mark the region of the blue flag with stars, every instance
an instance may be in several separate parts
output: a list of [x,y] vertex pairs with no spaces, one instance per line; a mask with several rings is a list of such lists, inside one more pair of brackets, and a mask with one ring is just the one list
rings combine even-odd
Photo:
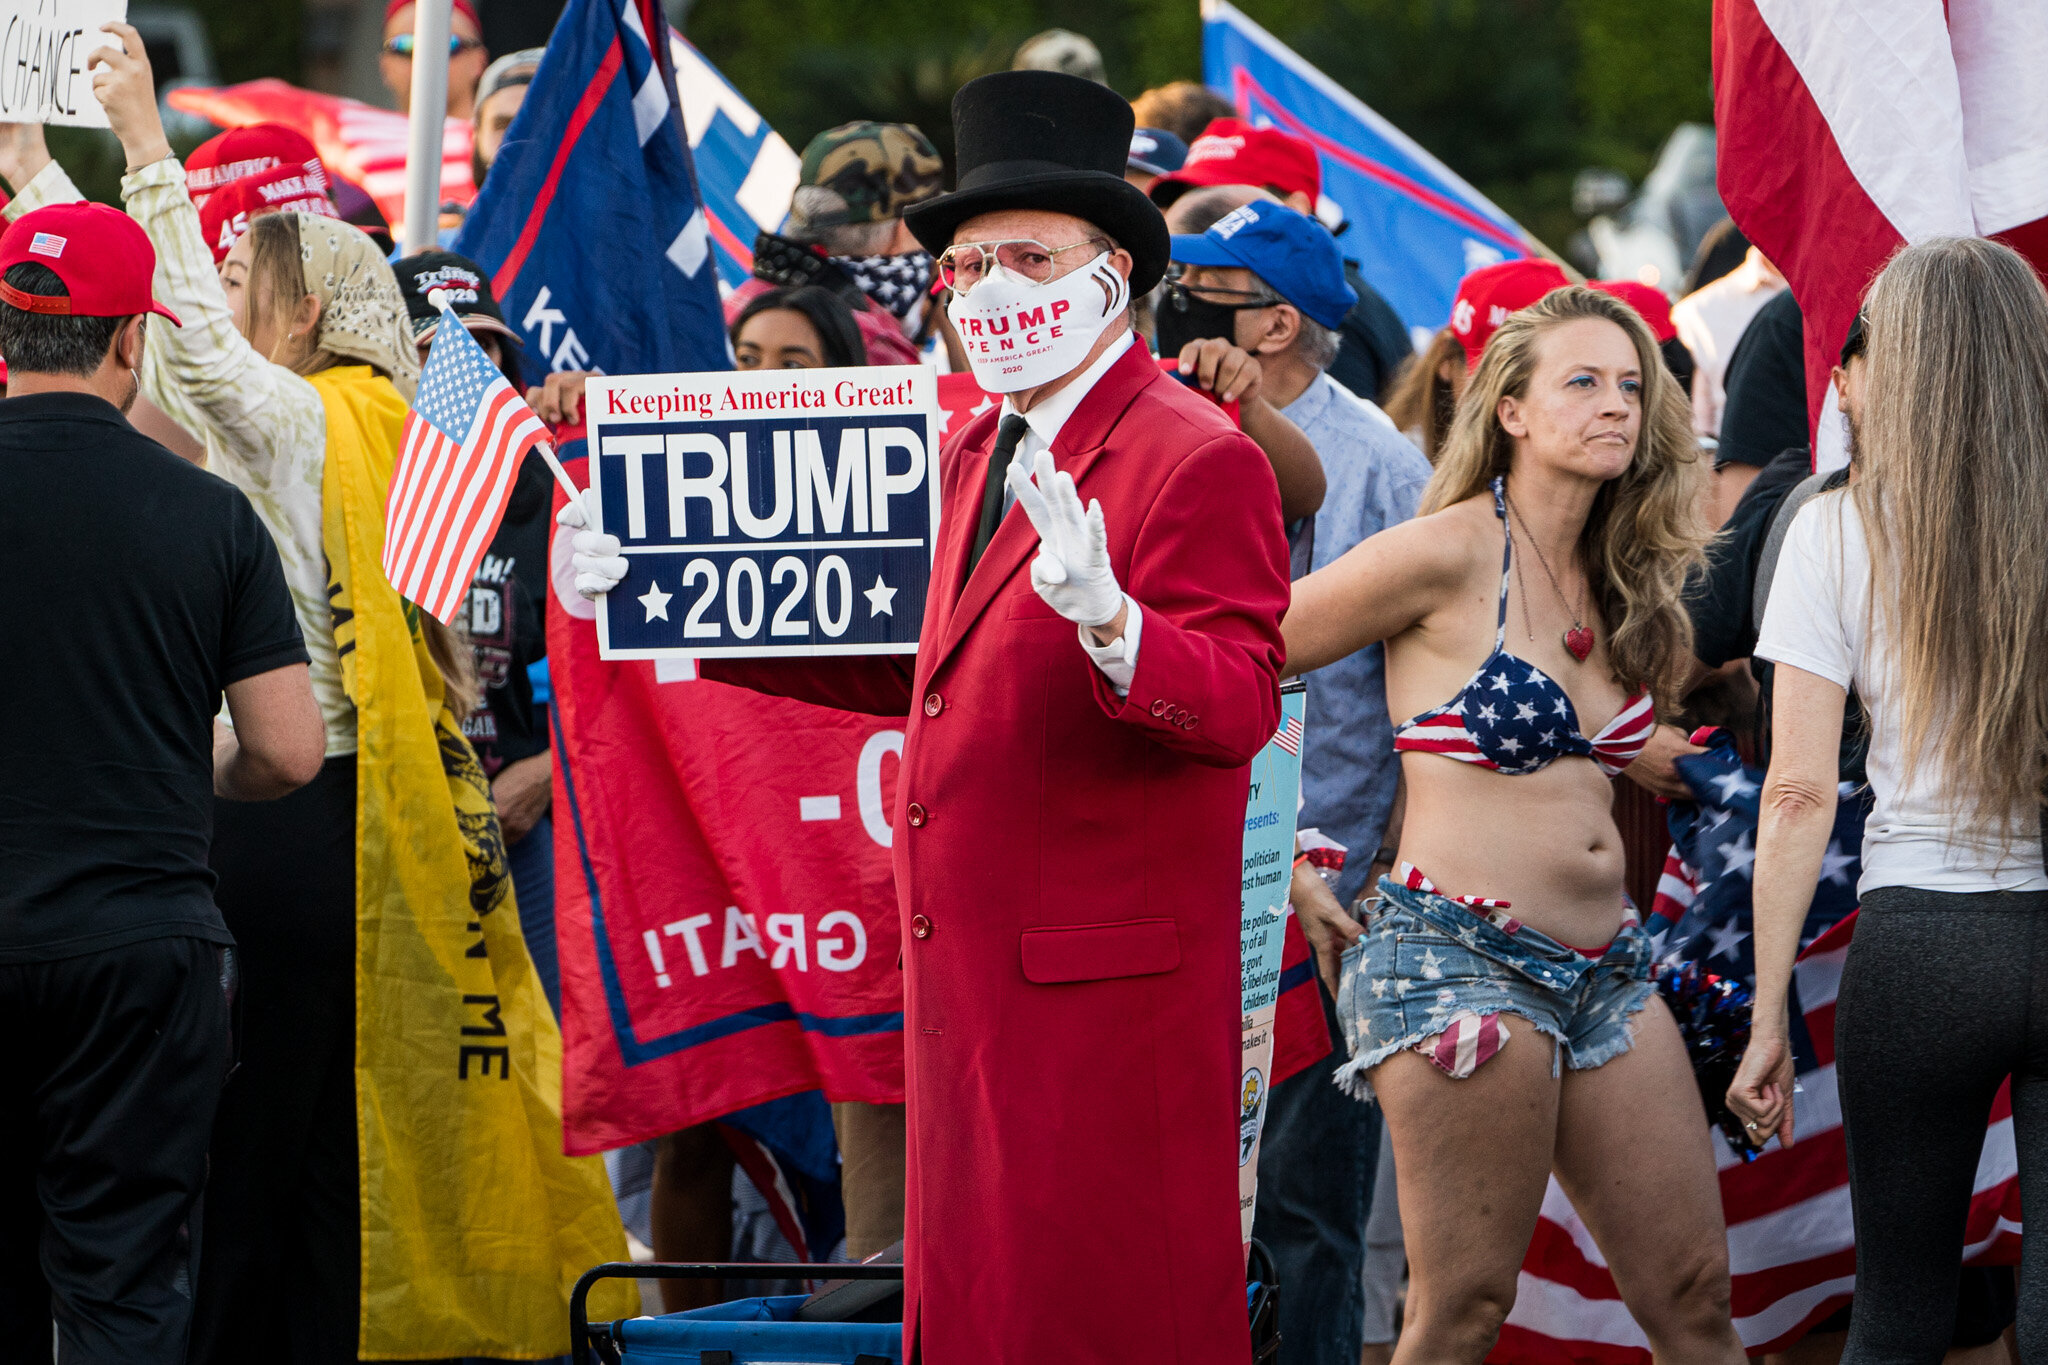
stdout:
[[713,228],[704,211],[677,97],[663,7],[649,0],[569,0],[500,151],[453,245],[487,270],[507,320],[521,334],[524,375],[536,384],[550,371],[597,370],[613,374],[690,372],[730,368],[712,250]]
[[[1705,753],[1679,758],[1675,764],[1697,801],[1673,803],[1666,818],[1674,842],[1661,889],[1645,926],[1654,936],[1660,963],[1673,966],[1696,962],[1702,971],[1754,986],[1752,891],[1763,772],[1744,762],[1727,730],[1715,730]],[[1844,784],[1814,897],[1799,940],[1803,949],[1857,908],[1863,828],[1872,802],[1868,788]],[[1812,1055],[1795,1025],[1795,1061],[1804,1069]],[[1794,1021],[1801,1018],[1795,1001]]]

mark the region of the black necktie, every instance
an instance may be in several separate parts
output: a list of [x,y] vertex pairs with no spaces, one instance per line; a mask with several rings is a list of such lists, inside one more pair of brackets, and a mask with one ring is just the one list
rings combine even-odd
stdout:
[[975,537],[971,548],[963,583],[969,578],[989,544],[1002,518],[1006,475],[1018,445],[1028,429],[1026,420],[1020,415],[1009,415],[1002,419],[988,462],[987,475]]

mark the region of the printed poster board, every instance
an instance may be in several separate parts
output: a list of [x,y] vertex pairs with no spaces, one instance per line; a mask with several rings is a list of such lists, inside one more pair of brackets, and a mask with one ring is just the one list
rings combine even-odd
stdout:
[[102,25],[126,18],[126,0],[0,0],[0,122],[109,128],[107,117],[92,89],[91,55],[101,47],[119,48],[118,40],[102,31]]
[[1300,788],[1301,754],[1305,728],[1305,684],[1295,679],[1281,687],[1281,726],[1252,762],[1244,834],[1241,892],[1242,1068],[1239,1093],[1241,1236],[1248,1254],[1254,1214],[1259,1143],[1268,1108],[1274,1050],[1274,1024],[1277,1008]]
[[597,630],[602,658],[781,657],[915,653],[939,522],[938,411],[934,372],[926,365],[591,378],[584,406],[602,529],[620,537],[630,572],[599,604]]

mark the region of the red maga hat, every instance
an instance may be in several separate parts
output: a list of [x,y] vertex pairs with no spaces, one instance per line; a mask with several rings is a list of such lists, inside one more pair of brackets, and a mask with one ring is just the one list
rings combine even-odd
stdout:
[[121,211],[93,202],[73,202],[37,209],[21,216],[0,237],[0,276],[17,263],[35,262],[55,272],[69,291],[67,296],[32,295],[0,282],[0,301],[19,309],[40,314],[105,317],[155,313],[180,326],[177,316],[154,300],[151,286],[157,256],[143,228]]
[[200,210],[201,230],[218,266],[223,261],[236,240],[246,231],[250,220],[265,213],[293,211],[328,217],[340,217],[324,186],[299,167],[285,166],[234,180],[211,194]]
[[1321,173],[1317,154],[1310,141],[1270,128],[1256,128],[1241,119],[1221,118],[1212,121],[1191,145],[1181,169],[1154,181],[1149,194],[1165,208],[1191,187],[1240,184],[1268,187],[1282,195],[1305,193],[1313,206],[1321,197]]
[[1671,300],[1658,288],[1632,280],[1593,280],[1587,282],[1589,287],[1609,294],[1630,305],[1643,319],[1660,345],[1678,336],[1673,322]]
[[1471,273],[1459,283],[1449,325],[1465,349],[1468,371],[1476,369],[1491,336],[1511,314],[1534,303],[1552,290],[1570,283],[1560,267],[1548,259],[1530,258],[1499,263]]
[[228,130],[202,143],[185,161],[188,192],[196,207],[204,208],[207,196],[236,180],[288,167],[316,180],[324,193],[329,176],[314,144],[301,132],[282,124],[262,123]]

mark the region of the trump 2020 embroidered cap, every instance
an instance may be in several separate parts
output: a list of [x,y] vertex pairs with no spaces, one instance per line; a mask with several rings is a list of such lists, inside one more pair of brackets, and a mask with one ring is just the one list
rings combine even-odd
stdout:
[[18,218],[0,238],[0,276],[17,264],[31,262],[43,265],[59,276],[69,292],[62,296],[33,295],[0,281],[0,302],[30,312],[53,315],[117,317],[153,312],[180,326],[179,318],[153,298],[152,283],[156,254],[142,227],[121,211],[99,203],[75,202],[40,208]]

